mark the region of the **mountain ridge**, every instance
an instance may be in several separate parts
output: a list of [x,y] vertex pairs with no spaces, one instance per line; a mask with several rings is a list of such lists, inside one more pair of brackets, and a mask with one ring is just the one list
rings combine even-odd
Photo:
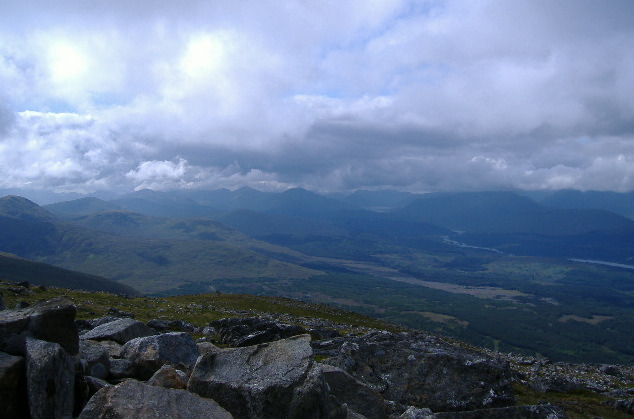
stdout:
[[634,219],[634,192],[624,193],[619,193],[603,191],[588,191],[566,190],[560,190],[542,198],[539,202],[547,206],[557,208],[584,208],[601,209],[619,214],[628,218]]
[[[20,218],[0,216],[0,250],[54,265],[120,281],[142,292],[156,292],[178,287],[189,282],[207,282],[214,278],[249,278],[263,276],[292,277],[296,275],[300,278],[316,274],[317,271],[277,260],[238,244],[209,239],[214,237],[208,237],[189,240],[120,236],[81,227],[51,219]],[[35,207],[25,201],[25,208],[31,213]],[[5,200],[13,202],[14,198],[0,198],[0,208]],[[272,254],[273,249],[266,249]]]
[[23,220],[50,221],[54,219],[55,217],[52,213],[28,199],[20,196],[8,195],[0,199],[0,215]]
[[549,235],[568,235],[581,234],[599,230],[634,229],[634,221],[605,210],[595,209],[556,209],[548,208],[526,197],[522,197],[511,192],[487,192],[483,193],[453,194],[429,194],[398,210],[393,210],[392,214],[415,220],[424,221],[454,230],[476,233],[525,233]]
[[44,206],[45,209],[60,216],[67,217],[91,214],[97,212],[123,210],[123,208],[117,204],[94,197],[85,197],[74,200],[61,202]]

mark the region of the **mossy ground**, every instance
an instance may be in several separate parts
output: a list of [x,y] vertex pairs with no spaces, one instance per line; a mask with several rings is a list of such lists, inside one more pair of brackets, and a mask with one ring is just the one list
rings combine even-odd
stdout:
[[302,302],[284,298],[234,294],[215,293],[155,298],[122,296],[103,292],[90,292],[52,287],[43,287],[33,286],[26,288],[10,282],[0,281],[0,288],[7,308],[13,308],[20,302],[32,304],[58,297],[64,297],[72,301],[78,308],[77,319],[90,319],[113,314],[113,309],[134,314],[135,318],[142,321],[153,319],[177,319],[186,321],[199,326],[205,326],[211,321],[226,317],[247,316],[255,316],[265,314],[282,314],[297,318],[305,317],[322,319],[351,326],[392,330],[403,330],[398,326],[362,315],[324,305]]
[[607,397],[587,390],[585,390],[563,393],[554,392],[540,393],[533,390],[526,386],[515,383],[514,387],[517,405],[531,405],[545,403],[551,403],[559,406],[564,409],[567,414],[569,419],[590,419],[605,418],[621,419],[632,418],[632,415],[618,411],[602,403],[611,399]]

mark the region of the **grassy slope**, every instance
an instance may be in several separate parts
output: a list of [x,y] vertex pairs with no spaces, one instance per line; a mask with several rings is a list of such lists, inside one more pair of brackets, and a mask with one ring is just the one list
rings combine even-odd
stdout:
[[100,234],[86,236],[79,234],[65,234],[59,244],[60,251],[42,258],[45,262],[75,270],[96,274],[123,282],[145,293],[151,293],[172,289],[189,282],[197,282],[223,278],[237,279],[242,278],[272,277],[285,278],[296,277],[300,278],[314,275],[316,271],[267,257],[255,252],[228,244],[201,240],[167,240],[134,238]]
[[283,260],[301,260],[303,255],[286,247],[278,246],[254,239],[237,230],[226,226],[214,220],[201,218],[181,219],[153,217],[127,211],[108,211],[71,219],[72,224],[87,228],[121,236],[140,237],[154,239],[177,240],[199,240],[229,244],[261,253]]
[[135,295],[139,295],[138,291],[117,282],[96,276],[68,270],[42,263],[35,262],[20,258],[14,255],[4,253],[0,253],[0,279],[16,282],[20,282],[27,281],[35,285],[53,286],[91,291],[104,291],[118,294]]

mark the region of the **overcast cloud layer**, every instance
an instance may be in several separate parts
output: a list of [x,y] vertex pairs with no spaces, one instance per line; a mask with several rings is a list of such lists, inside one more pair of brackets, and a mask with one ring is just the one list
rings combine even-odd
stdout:
[[3,0],[0,4],[0,188],[21,187],[68,191],[199,188],[234,188],[245,185],[269,191],[296,186],[322,191],[391,187],[409,191],[567,188],[624,191],[634,190],[634,1],[626,0],[355,1],[75,0]]

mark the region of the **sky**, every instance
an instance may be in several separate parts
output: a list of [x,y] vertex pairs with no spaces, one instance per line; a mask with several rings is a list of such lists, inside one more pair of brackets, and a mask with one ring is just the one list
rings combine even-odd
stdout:
[[493,190],[604,190],[624,192],[634,190],[634,1],[628,0],[346,0],[90,0],[1,0],[0,5],[0,187],[67,192],[237,188],[247,186],[269,191],[300,187],[323,192],[389,188],[415,192]]

